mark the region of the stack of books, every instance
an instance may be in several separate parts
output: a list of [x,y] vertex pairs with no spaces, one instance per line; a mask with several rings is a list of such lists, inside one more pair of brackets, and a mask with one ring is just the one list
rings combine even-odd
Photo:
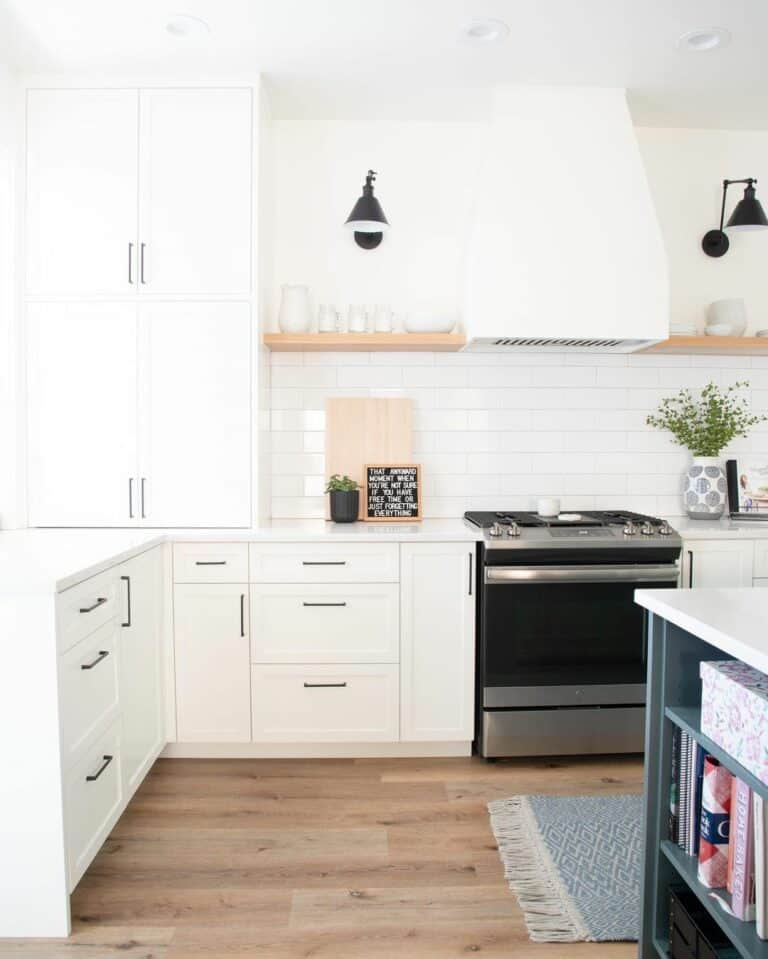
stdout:
[[768,878],[766,874],[768,827],[768,806],[748,785],[733,775],[684,731],[676,728],[673,735],[669,827],[669,839],[678,844],[683,851],[698,860],[697,871],[699,881],[712,891],[712,895],[728,913],[745,922],[755,921],[757,936],[768,940]]

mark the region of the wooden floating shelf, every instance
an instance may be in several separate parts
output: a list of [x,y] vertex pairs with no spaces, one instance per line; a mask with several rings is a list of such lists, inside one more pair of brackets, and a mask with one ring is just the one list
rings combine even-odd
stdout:
[[448,334],[436,333],[417,334],[413,333],[312,333],[302,334],[266,333],[263,338],[264,345],[272,351],[302,352],[325,351],[341,352],[408,351],[431,351],[450,352],[460,350],[466,343],[466,337],[462,334],[452,333]]
[[654,345],[641,352],[649,353],[688,354],[739,355],[768,355],[768,337],[737,337],[677,335]]

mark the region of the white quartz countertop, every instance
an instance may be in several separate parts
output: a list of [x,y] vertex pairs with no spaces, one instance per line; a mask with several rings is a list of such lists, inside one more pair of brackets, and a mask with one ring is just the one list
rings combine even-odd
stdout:
[[46,529],[0,531],[0,596],[40,594],[60,591],[160,543],[181,541],[200,542],[439,542],[459,541],[476,542],[479,533],[461,520],[435,519],[405,524],[374,523],[335,524],[323,521],[275,521],[252,529],[124,529],[120,530]]
[[745,587],[679,590],[637,590],[635,596],[636,602],[653,613],[691,633],[717,648],[768,674],[768,589]]
[[768,539],[768,512],[765,520],[749,520],[733,521],[727,518],[718,521],[694,520],[680,516],[667,517],[669,523],[686,540],[729,539],[745,540],[752,539]]

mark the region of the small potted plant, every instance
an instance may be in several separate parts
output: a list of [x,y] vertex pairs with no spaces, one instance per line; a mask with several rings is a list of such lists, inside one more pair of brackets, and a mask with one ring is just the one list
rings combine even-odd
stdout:
[[747,436],[750,429],[767,418],[763,415],[754,415],[750,412],[747,400],[739,391],[748,387],[748,382],[737,382],[723,390],[713,383],[708,383],[696,397],[689,389],[681,389],[676,396],[664,399],[655,413],[647,416],[647,425],[671,431],[676,443],[687,448],[694,457],[685,477],[683,493],[685,511],[689,517],[697,519],[717,519],[724,514],[727,503],[727,483],[720,454],[734,438]]
[[333,474],[327,482],[326,493],[330,494],[330,507],[331,521],[339,523],[349,523],[357,521],[359,510],[359,491],[360,487],[357,482],[346,475]]

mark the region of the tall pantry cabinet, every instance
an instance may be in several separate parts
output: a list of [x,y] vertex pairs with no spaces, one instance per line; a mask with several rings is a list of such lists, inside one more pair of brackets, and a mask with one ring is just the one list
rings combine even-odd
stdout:
[[32,526],[249,526],[251,522],[251,383],[253,168],[253,91],[249,88],[189,88],[143,89],[38,89],[27,92],[27,145],[26,287],[29,427],[29,521]]

